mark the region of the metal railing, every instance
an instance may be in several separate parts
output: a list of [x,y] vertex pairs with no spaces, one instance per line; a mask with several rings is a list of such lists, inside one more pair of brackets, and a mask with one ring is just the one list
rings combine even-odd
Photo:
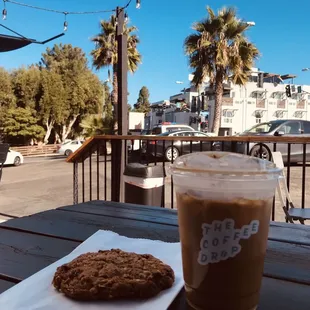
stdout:
[[[162,165],[164,169],[174,158],[171,154],[177,156],[187,153],[215,150],[228,151],[248,154],[271,159],[271,152],[281,151],[286,166],[285,170],[288,188],[297,192],[293,196],[300,201],[300,208],[306,208],[307,196],[306,190],[307,180],[307,161],[310,161],[310,137],[273,137],[269,136],[237,137],[172,137],[150,136],[95,136],[85,142],[82,146],[66,160],[73,164],[73,204],[94,200],[102,200],[123,201],[121,189],[123,185],[121,166],[123,167],[129,162],[137,162],[147,165]],[[176,208],[172,177],[167,177],[164,186],[164,206],[172,209]],[[274,201],[272,212],[272,220],[278,220],[276,214],[276,202]],[[120,151],[124,153],[120,157]],[[124,161],[122,166],[120,160]]]

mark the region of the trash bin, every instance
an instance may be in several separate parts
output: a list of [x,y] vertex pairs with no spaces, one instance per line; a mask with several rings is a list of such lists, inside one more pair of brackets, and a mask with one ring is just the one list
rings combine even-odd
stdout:
[[138,163],[129,163],[125,168],[124,174],[125,190],[125,203],[131,203],[154,206],[159,206],[163,207],[164,183],[165,176],[165,172],[163,166],[148,166]]

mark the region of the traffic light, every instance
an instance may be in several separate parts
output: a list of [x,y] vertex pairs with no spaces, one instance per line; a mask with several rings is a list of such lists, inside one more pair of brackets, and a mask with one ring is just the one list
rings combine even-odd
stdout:
[[290,85],[286,85],[285,88],[286,92],[286,96],[289,97],[291,97],[291,89]]
[[261,72],[259,73],[258,74],[258,82],[257,86],[260,88],[263,88],[263,83],[264,77],[262,72]]

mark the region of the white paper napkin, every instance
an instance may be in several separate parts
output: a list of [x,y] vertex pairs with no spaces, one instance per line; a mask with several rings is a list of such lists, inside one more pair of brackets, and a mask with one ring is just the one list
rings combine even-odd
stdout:
[[[144,239],[135,239],[124,237],[110,231],[105,231],[99,230],[68,255],[35,274],[1,294],[0,297],[0,309],[11,310],[36,310],[40,309],[49,310],[68,310],[66,309],[83,310],[102,310],[106,309],[113,310],[126,309],[128,310],[133,309],[137,310],[142,309],[152,310],[167,309],[179,292],[183,286],[183,279],[180,243],[168,243]],[[57,292],[51,284],[53,277],[57,267],[70,261],[81,254],[88,252],[94,252],[100,250],[108,250],[113,248],[118,248],[125,251],[141,254],[151,254],[170,266],[174,270],[175,276],[175,282],[172,288],[163,291],[158,295],[151,299],[140,301],[79,302],[74,301]]]

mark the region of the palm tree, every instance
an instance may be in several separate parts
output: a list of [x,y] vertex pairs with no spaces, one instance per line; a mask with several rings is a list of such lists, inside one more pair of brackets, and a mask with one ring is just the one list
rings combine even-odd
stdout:
[[[91,53],[93,60],[93,64],[97,70],[101,69],[103,67],[112,66],[113,74],[113,79],[112,84],[113,88],[112,93],[112,104],[114,105],[118,103],[117,70],[118,59],[117,52],[117,47],[116,28],[117,24],[115,15],[112,15],[108,21],[103,20],[100,22],[101,32],[91,40],[96,43],[95,49]],[[139,42],[139,38],[134,33],[138,29],[133,26],[128,27],[125,23],[124,28],[124,32],[127,36],[128,64],[128,70],[132,73],[136,71],[138,66],[141,62],[141,56],[137,49],[137,46]]]
[[90,114],[85,116],[82,120],[79,127],[83,128],[83,132],[82,132],[86,137],[90,137],[96,135],[112,134],[111,133],[111,131],[112,119],[108,117],[104,118],[103,117],[102,115],[96,114]]
[[198,88],[207,76],[210,80],[210,86],[215,88],[215,104],[213,125],[211,129],[212,132],[218,134],[222,110],[223,82],[229,79],[235,84],[240,85],[244,85],[248,80],[254,61],[258,56],[259,52],[255,45],[248,41],[245,36],[245,32],[250,25],[243,21],[237,18],[235,8],[223,8],[219,10],[217,16],[210,7],[207,7],[208,16],[200,22],[196,22],[193,26],[195,32],[187,37],[184,42],[185,52],[189,59],[189,64],[193,71],[194,76],[192,82]]

